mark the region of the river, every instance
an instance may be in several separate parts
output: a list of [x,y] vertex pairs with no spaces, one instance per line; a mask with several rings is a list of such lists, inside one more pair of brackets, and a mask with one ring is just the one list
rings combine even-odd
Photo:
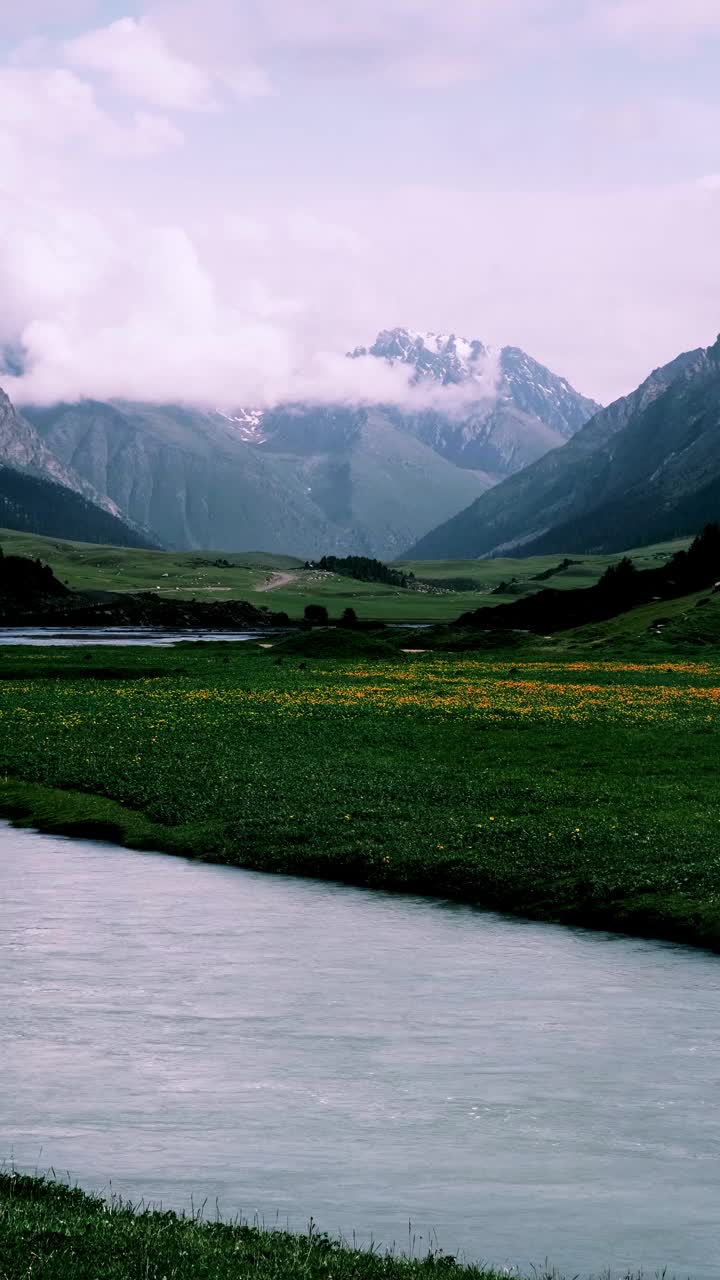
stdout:
[[[48,646],[52,647],[129,646],[171,647],[183,642],[235,642],[253,640],[271,642],[285,637],[292,628],[273,629],[269,628],[259,631],[212,631],[196,629],[177,630],[147,627],[143,628],[123,627],[79,628],[27,627],[23,628],[0,628],[0,646]],[[421,631],[432,625],[425,623],[404,623],[386,623],[389,630]]]
[[234,642],[266,638],[270,641],[286,631],[229,631],[177,630],[154,628],[111,627],[89,629],[75,628],[27,627],[23,628],[0,628],[0,645],[83,647],[92,646],[136,646],[171,647],[180,642],[195,641],[223,641]]
[[312,1215],[322,1229],[424,1252],[428,1244],[501,1265],[551,1262],[569,1274],[661,1266],[692,1280],[716,1280],[720,1270],[720,959],[680,947],[500,918],[456,905],[218,867],[11,829],[0,825],[0,1154],[23,1168],[66,1171],[82,1185],[182,1207],[201,1204],[302,1229]]

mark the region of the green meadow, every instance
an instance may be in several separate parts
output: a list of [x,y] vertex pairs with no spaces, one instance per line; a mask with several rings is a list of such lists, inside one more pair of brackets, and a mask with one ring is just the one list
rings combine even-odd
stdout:
[[[720,595],[704,593],[635,610],[608,622],[543,640],[517,635],[513,649],[482,652],[402,651],[423,642],[402,633],[322,629],[246,643],[184,643],[173,648],[0,647],[0,815],[41,829],[150,850],[271,872],[319,877],[391,892],[431,895],[537,919],[680,941],[720,951]],[[440,1275],[465,1280],[501,1280],[498,1274],[439,1254],[417,1259],[352,1248],[311,1228],[305,1235],[133,1208],[49,1180],[0,1172],[0,1280],[242,1280],[411,1280]],[[413,566],[416,573],[444,584],[452,577],[464,579],[463,590],[422,595],[330,578],[273,557],[222,557],[140,553],[57,544],[57,552],[3,540],[7,549],[43,555],[75,586],[98,590],[105,575],[115,574],[114,590],[149,588],[153,577],[175,573],[177,589],[191,595],[223,573],[234,577],[239,598],[264,599],[297,615],[308,600],[392,618],[396,596],[447,604],[449,615],[516,575],[515,590],[558,562],[476,562]],[[608,561],[589,559],[549,578],[553,586],[566,576],[593,581]],[[296,577],[269,594],[249,593],[278,575]],[[648,564],[669,549],[646,551]]]
[[[569,568],[554,573],[563,558],[555,556],[477,561],[398,562],[396,567],[414,572],[417,578],[429,583],[429,590],[413,591],[305,569],[303,560],[287,556],[259,553],[141,551],[71,542],[10,531],[0,531],[0,543],[7,553],[39,558],[50,564],[58,577],[75,590],[126,592],[150,591],[161,596],[202,600],[244,600],[298,617],[310,602],[324,604],[333,617],[352,607],[363,620],[422,622],[448,622],[467,611],[488,604],[508,602],[522,594],[548,586],[569,588],[592,585],[618,556],[576,556]],[[639,569],[654,566],[686,542],[664,544],[631,552]]]
[[0,655],[0,811],[46,828],[102,836],[124,844],[270,871],[316,876],[396,891],[437,895],[528,916],[635,932],[720,948],[720,810],[717,797],[720,737],[720,658],[662,654],[636,659],[526,650],[482,656],[378,652],[316,657],[247,645],[216,644],[160,649],[3,649]]

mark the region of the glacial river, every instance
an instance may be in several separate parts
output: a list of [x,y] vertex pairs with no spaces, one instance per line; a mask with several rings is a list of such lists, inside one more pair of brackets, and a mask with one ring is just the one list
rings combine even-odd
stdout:
[[716,1280],[720,1272],[720,958],[678,947],[510,920],[437,902],[238,871],[1,827],[0,841],[0,1155],[23,1168],[66,1171],[82,1185],[182,1208],[193,1204],[302,1229],[311,1216],[327,1231],[422,1251],[430,1244],[500,1265],[551,1262],[569,1274],[665,1266],[683,1280]]

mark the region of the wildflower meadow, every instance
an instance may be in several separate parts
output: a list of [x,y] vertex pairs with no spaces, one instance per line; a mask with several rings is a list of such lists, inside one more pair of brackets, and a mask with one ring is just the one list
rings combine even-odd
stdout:
[[0,695],[0,802],[6,813],[25,814],[45,825],[102,834],[125,843],[274,871],[322,876],[376,887],[456,898],[485,907],[720,946],[720,816],[716,782],[720,753],[720,663],[712,662],[521,661],[406,655],[387,661],[323,659],[306,663],[242,646],[207,645],[164,651],[116,651],[111,669],[102,651],[6,652]]

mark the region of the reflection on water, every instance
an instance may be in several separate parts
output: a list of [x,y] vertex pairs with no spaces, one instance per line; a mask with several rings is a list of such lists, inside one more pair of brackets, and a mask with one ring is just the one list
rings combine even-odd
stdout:
[[720,962],[713,956],[676,947],[507,920],[458,907],[222,868],[11,830],[0,826],[0,1154],[23,1166],[68,1170],[81,1184],[186,1207],[191,1199],[302,1228],[312,1214],[323,1229],[408,1245],[408,1220],[422,1248],[433,1232],[446,1251],[522,1267],[549,1258],[568,1273],[662,1265],[691,1280],[716,1280],[720,1181]]

